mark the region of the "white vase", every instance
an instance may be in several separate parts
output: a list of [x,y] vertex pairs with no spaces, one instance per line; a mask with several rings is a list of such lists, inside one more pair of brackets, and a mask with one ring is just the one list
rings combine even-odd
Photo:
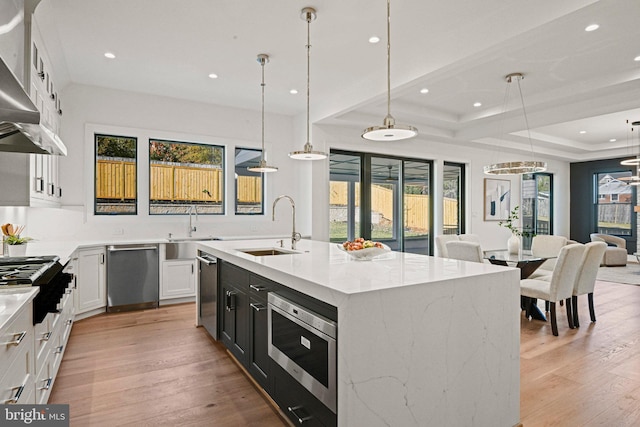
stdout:
[[512,234],[508,240],[507,243],[507,247],[509,254],[517,254],[519,253],[520,241],[520,237],[514,234]]
[[8,255],[11,257],[25,256],[27,247],[27,244],[21,244],[17,245],[7,245],[8,251]]

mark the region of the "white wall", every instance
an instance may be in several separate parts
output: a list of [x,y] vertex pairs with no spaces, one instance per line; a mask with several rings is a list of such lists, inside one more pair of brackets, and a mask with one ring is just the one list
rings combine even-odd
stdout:
[[[187,216],[148,216],[146,201],[141,200],[137,216],[93,216],[93,131],[139,136],[139,145],[144,149],[147,136],[226,145],[227,182],[233,182],[233,155],[235,146],[260,148],[260,112],[230,108],[181,100],[81,85],[72,85],[64,89],[65,106],[61,134],[70,154],[60,161],[60,179],[64,190],[61,209],[32,209],[0,212],[28,223],[30,236],[42,239],[65,239],[107,237],[115,238],[164,237],[170,232],[176,235],[185,235],[187,227]],[[240,236],[288,235],[291,230],[291,209],[285,201],[279,203],[276,212],[277,222],[271,222],[271,203],[279,194],[289,194],[296,202],[297,230],[318,240],[328,240],[329,161],[302,162],[288,159],[287,152],[303,148],[306,136],[305,118],[267,114],[265,118],[265,139],[269,162],[279,167],[278,173],[267,175],[265,216],[234,216],[233,211],[233,187],[228,188],[225,216],[199,216],[197,235]],[[332,148],[434,160],[435,173],[434,188],[436,236],[441,228],[441,187],[443,161],[449,161],[467,164],[468,212],[467,232],[479,234],[485,249],[504,248],[510,232],[493,221],[483,221],[484,165],[498,161],[521,159],[523,154],[506,155],[497,149],[490,150],[440,141],[429,141],[420,137],[407,141],[392,143],[377,143],[362,140],[358,129],[321,125],[312,128],[312,141],[315,149],[328,151]],[[536,159],[548,161],[549,172],[554,174],[554,206],[555,234],[569,235],[569,162],[547,159]],[[520,204],[520,178],[516,176],[499,177],[511,180],[512,204]],[[140,198],[148,196],[148,181],[143,177],[139,194]],[[143,175],[146,168],[140,167],[139,175]]]
[[[189,219],[185,216],[148,216],[148,178],[145,166],[147,137],[151,137],[218,144],[226,146],[227,183],[233,183],[234,150],[236,146],[260,148],[261,115],[259,111],[243,110],[162,97],[81,85],[72,85],[64,89],[65,106],[61,132],[61,137],[67,146],[69,154],[60,161],[60,180],[63,188],[62,209],[29,209],[30,232],[42,239],[60,238],[59,228],[66,230],[63,234],[71,238],[112,237],[116,238],[165,237],[169,232],[185,236]],[[265,145],[269,162],[279,167],[279,171],[266,177],[265,216],[234,216],[234,188],[228,185],[226,197],[226,214],[222,216],[199,216],[196,235],[234,236],[239,235],[289,235],[291,231],[291,208],[283,203],[278,204],[275,223],[271,221],[271,202],[280,194],[288,194],[298,201],[299,177],[308,167],[288,158],[287,153],[293,149],[293,119],[283,115],[265,114]],[[138,137],[139,153],[139,197],[138,216],[93,216],[93,135],[94,131]],[[52,230],[46,218],[55,218],[56,227]],[[298,226],[301,233],[310,234],[310,230]],[[300,218],[306,218],[306,213],[297,213]]]

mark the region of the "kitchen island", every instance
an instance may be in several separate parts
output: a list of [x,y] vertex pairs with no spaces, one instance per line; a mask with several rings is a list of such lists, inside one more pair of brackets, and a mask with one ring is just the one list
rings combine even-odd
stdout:
[[306,240],[299,241],[295,254],[260,256],[248,255],[245,250],[275,247],[274,240],[198,242],[199,249],[237,266],[337,308],[337,419],[340,426],[362,425],[513,426],[519,423],[519,274],[517,269],[396,252],[387,253],[371,261],[357,261],[330,243]]

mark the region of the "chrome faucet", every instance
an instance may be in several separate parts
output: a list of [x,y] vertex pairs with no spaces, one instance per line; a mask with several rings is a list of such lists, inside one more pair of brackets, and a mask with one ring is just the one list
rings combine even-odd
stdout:
[[195,214],[195,218],[197,222],[198,215],[197,206],[195,205],[190,205],[188,209],[189,218],[188,231],[188,237],[192,237],[192,232],[196,232],[196,226],[192,224],[192,214],[196,213]]
[[295,225],[295,204],[292,198],[286,195],[281,195],[274,200],[272,207],[272,221],[275,221],[275,208],[277,203],[280,199],[285,198],[289,200],[291,204],[292,208],[292,226],[291,245],[291,249],[296,250],[296,242],[301,239],[300,233],[296,232]]

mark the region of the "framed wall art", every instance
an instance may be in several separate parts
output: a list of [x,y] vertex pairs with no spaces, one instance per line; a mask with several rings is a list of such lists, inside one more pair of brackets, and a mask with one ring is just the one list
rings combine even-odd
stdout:
[[503,180],[488,178],[484,178],[484,221],[495,221],[506,220],[508,217],[510,212],[511,180]]

